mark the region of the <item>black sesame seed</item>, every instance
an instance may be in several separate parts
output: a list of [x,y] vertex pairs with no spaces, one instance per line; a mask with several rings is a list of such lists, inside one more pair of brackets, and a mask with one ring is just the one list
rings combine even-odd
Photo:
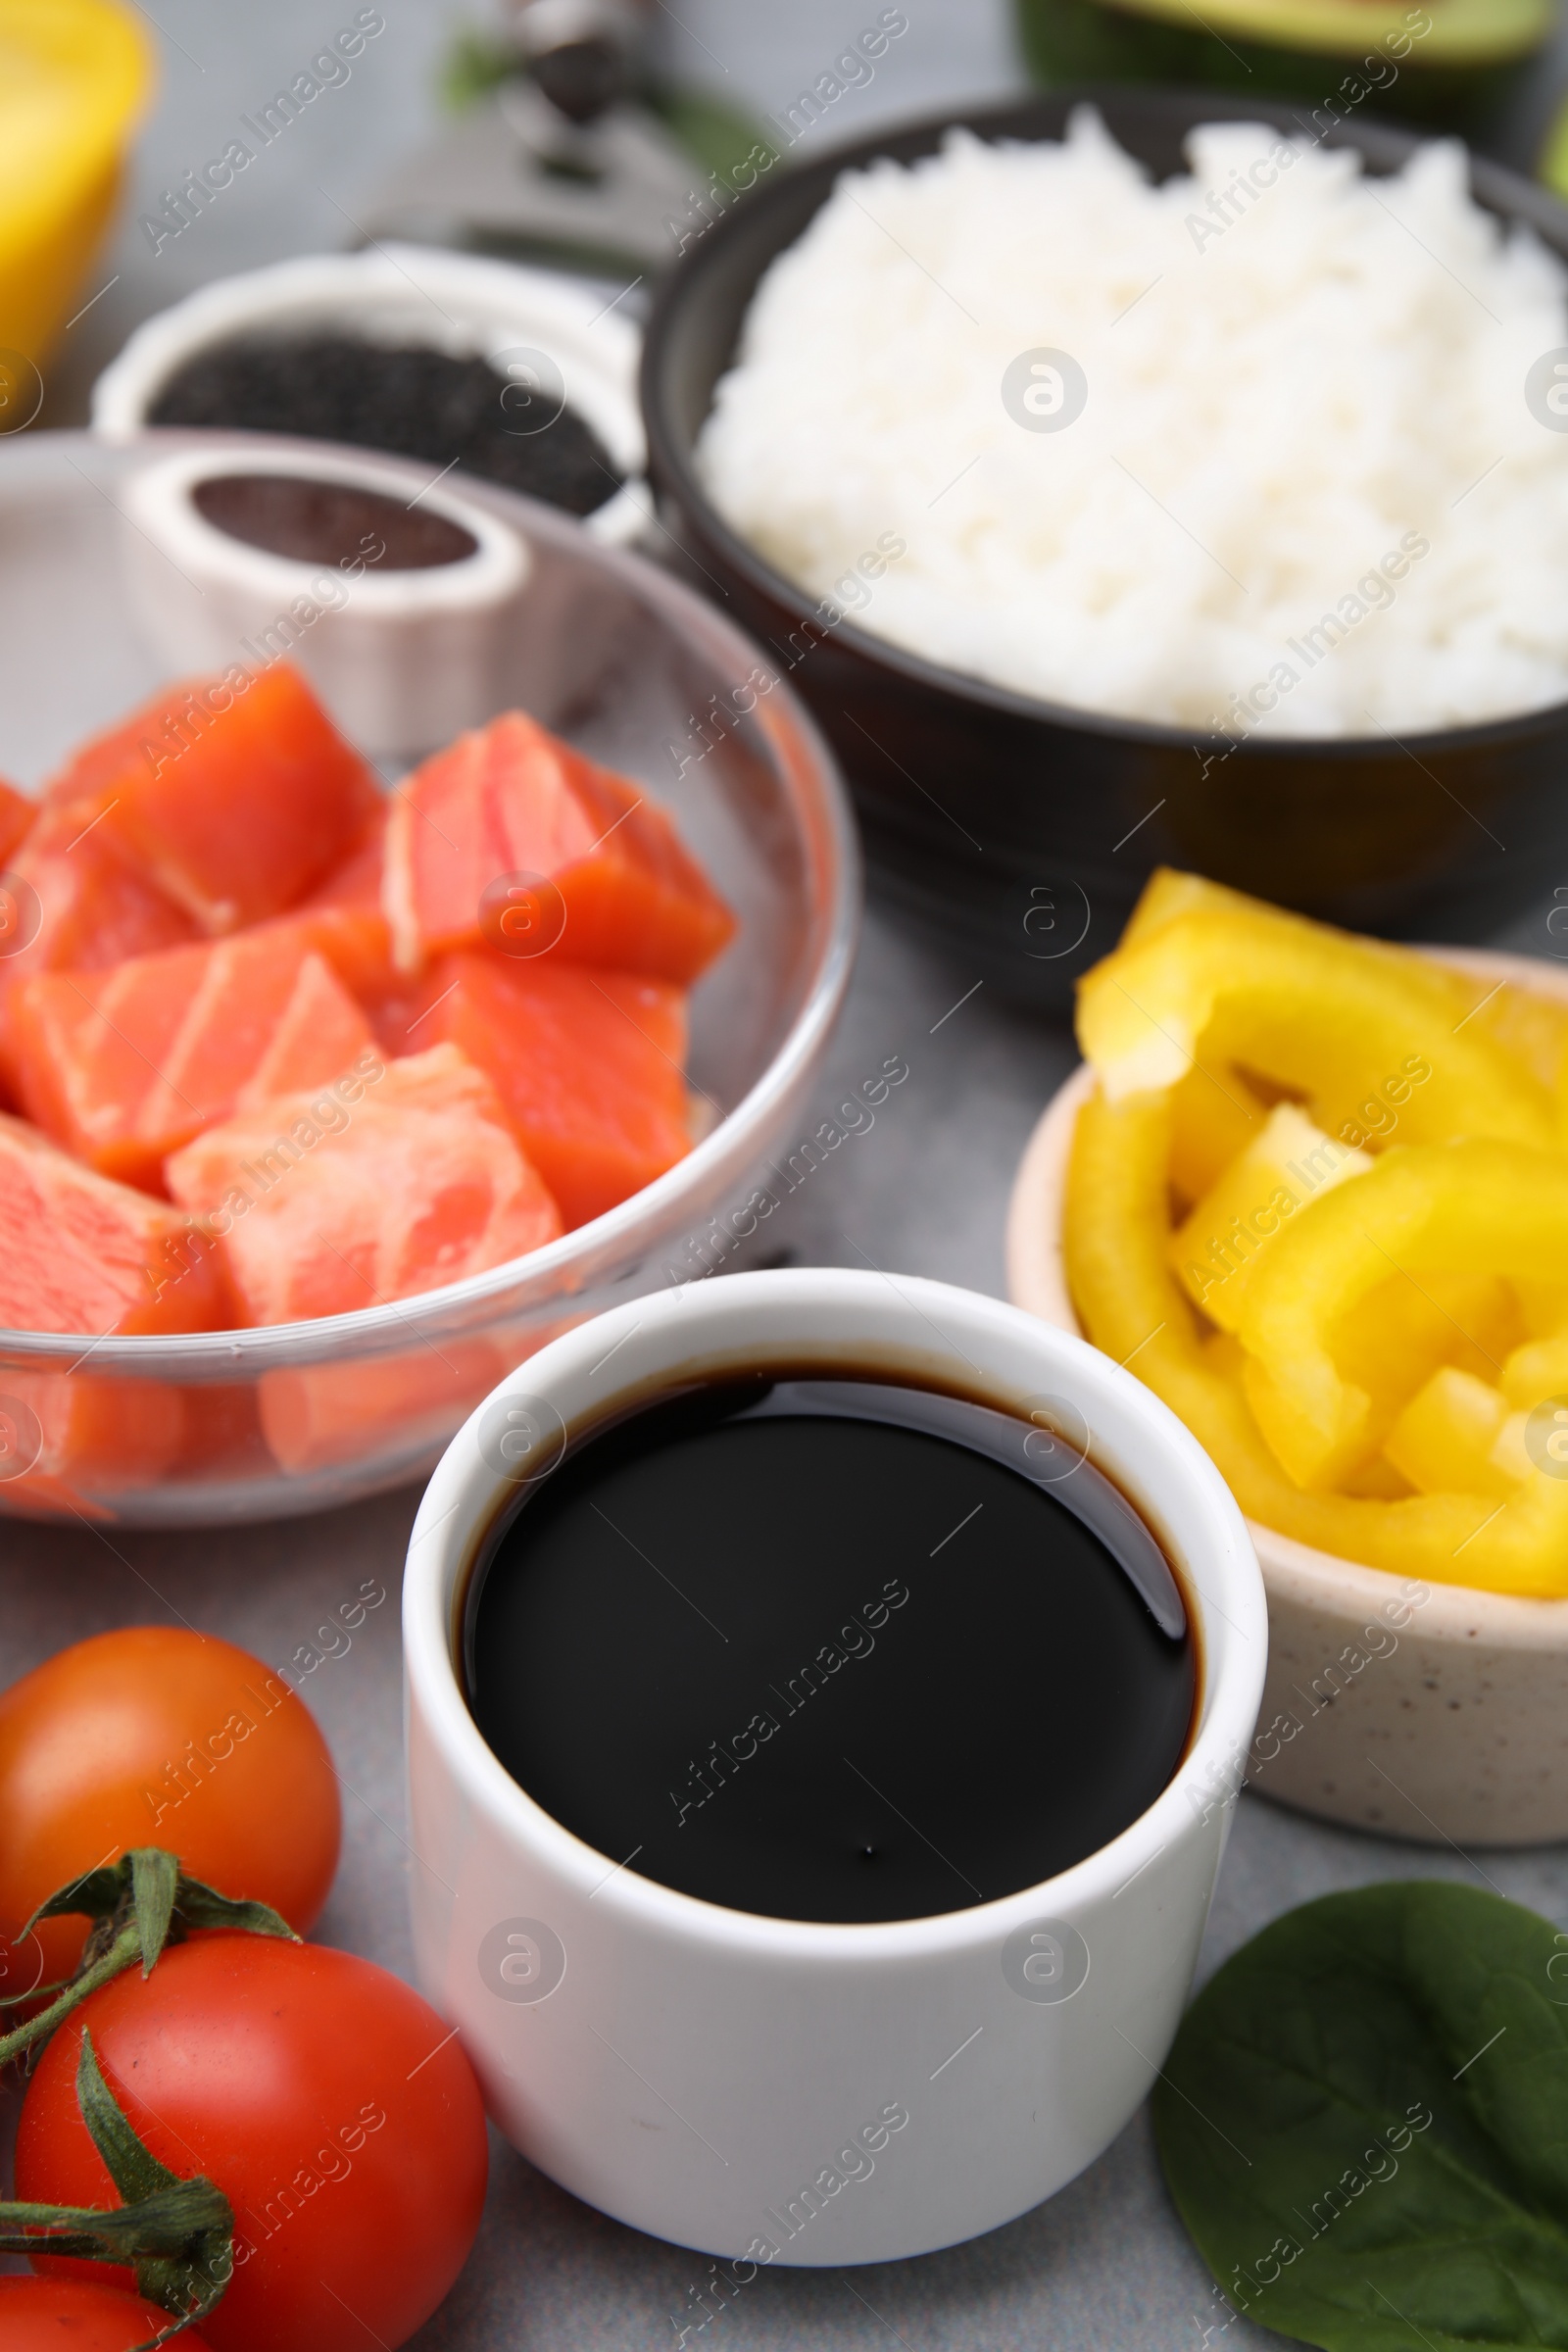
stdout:
[[149,423],[269,432],[343,443],[462,468],[582,516],[594,512],[619,488],[623,479],[593,429],[568,407],[547,427],[526,436],[509,430],[500,399],[507,380],[479,357],[462,359],[425,347],[384,347],[347,336],[322,335],[289,339],[234,341],[196,355],[168,380],[149,413]]

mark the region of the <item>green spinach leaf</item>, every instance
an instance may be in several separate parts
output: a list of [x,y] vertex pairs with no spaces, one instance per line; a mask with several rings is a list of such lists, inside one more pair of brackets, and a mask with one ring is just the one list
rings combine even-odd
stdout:
[[1420,1882],[1377,1886],[1316,1900],[1272,1924],[1216,1973],[1186,2016],[1152,2102],[1161,2164],[1184,2221],[1231,2305],[1261,2325],[1334,2352],[1445,2352],[1568,2346],[1568,1938],[1529,1909],[1464,1886]]

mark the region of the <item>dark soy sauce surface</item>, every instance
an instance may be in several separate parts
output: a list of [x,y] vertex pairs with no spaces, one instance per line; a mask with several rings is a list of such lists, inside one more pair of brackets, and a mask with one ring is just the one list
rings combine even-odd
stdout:
[[950,1912],[1017,1892],[1093,1853],[1129,1825],[1166,1787],[1185,1747],[1197,1693],[1197,1659],[1177,1586],[1145,1525],[1093,1467],[1047,1444],[1049,1484],[1029,1451],[1030,1424],[922,1391],[815,1379],[717,1384],[649,1407],[572,1450],[503,1527],[474,1578],[465,1634],[468,1699],[482,1736],[514,1778],[554,1818],[615,1864],[690,1895],[757,1914],[821,1922],[892,1921]]

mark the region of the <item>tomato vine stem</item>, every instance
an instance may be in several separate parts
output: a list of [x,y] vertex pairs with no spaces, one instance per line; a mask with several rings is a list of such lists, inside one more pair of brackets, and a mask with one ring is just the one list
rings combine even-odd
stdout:
[[204,2175],[182,2180],[155,2158],[131,2126],[103,2076],[89,2033],[83,2030],[75,2082],[77,2103],[84,2124],[123,2202],[116,2208],[69,2207],[27,2202],[0,2203],[0,2252],[30,2256],[41,2252],[133,2268],[138,2293],[170,2313],[173,2323],[136,2351],[155,2352],[217,2308],[232,2276],[234,2218],[227,2196]]
[[41,1920],[59,1916],[85,1915],[91,1922],[77,1973],[46,2007],[0,2037],[0,2068],[41,2043],[95,1990],[140,1959],[144,1978],[150,1974],[166,1944],[195,1930],[223,1928],[299,1941],[279,1913],[263,1903],[234,1899],[184,1874],[177,1857],[164,1848],[138,1848],[60,1888],[34,1911],[16,1940],[24,1941]]

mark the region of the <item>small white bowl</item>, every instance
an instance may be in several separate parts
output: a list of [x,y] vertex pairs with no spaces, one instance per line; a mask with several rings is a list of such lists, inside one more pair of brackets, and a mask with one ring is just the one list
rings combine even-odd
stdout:
[[[1396,1576],[1325,1553],[1249,1521],[1264,1579],[1270,1625],[1269,1665],[1257,1734],[1248,1751],[1248,1777],[1261,1791],[1327,1820],[1430,1843],[1522,1845],[1568,1838],[1568,1600],[1541,1600]],[[1062,1204],[1074,1125],[1097,1081],[1086,1065],[1058,1090],[1030,1139],[1014,1182],[1007,1226],[1007,1287],[1014,1301],[1064,1332],[1081,1333],[1061,1260]],[[1568,1003],[1568,970],[1518,956],[1435,948],[1422,951],[1483,980],[1508,980]]]
[[[458,1433],[430,1482],[410,1540],[403,1616],[414,1939],[419,1983],[463,2038],[498,2125],[533,2162],[576,2195],[642,2230],[731,2259],[740,2285],[764,2262],[814,2267],[895,2260],[977,2236],[1052,2195],[1107,2147],[1152,2087],[1183,2011],[1235,1803],[1229,1759],[1250,1734],[1264,1674],[1264,1600],[1242,1517],[1210,1461],[1161,1400],[1100,1353],[997,1300],[927,1281],[853,1270],[808,1268],[728,1276],[641,1298],[564,1334],[521,1366]],[[1200,1706],[1186,1752],[1155,1802],[1108,1844],[1050,1880],[1004,1898],[931,1918],[851,1925],[769,1918],[678,1893],[580,1841],[528,1795],[486,1744],[466,1702],[459,1669],[466,1582],[501,1513],[563,1457],[567,1438],[685,1381],[806,1363],[888,1369],[1016,1412],[1050,1391],[1081,1414],[1093,1453],[1161,1531],[1188,1594],[1201,1658]],[[962,1605],[952,1586],[929,1592],[932,1607]],[[1041,1705],[1049,1707],[1053,1660],[1041,1659]]]
[[[154,458],[130,475],[122,493],[122,564],[132,612],[158,654],[176,668],[258,668],[284,657],[306,671],[340,729],[370,755],[416,758],[482,719],[503,700],[511,616],[529,580],[530,556],[514,527],[441,484],[411,499],[405,468],[354,450],[269,441],[249,450],[199,449]],[[473,552],[451,563],[396,569],[371,552],[344,563],[300,561],[254,546],[202,515],[195,499],[203,484],[259,475],[318,481],[372,493],[404,510],[439,516],[470,536]]]
[[606,545],[630,545],[647,524],[652,501],[645,481],[646,446],[636,390],[640,336],[596,291],[553,272],[423,246],[385,244],[370,252],[299,258],[216,281],[141,324],[93,387],[91,421],[94,432],[115,443],[134,440],[147,426],[150,410],[172,375],[192,357],[244,336],[314,330],[355,333],[389,346],[417,342],[463,357],[498,358],[520,349],[542,350],[560,369],[567,404],[595,430],[623,478],[622,486],[582,523]]

